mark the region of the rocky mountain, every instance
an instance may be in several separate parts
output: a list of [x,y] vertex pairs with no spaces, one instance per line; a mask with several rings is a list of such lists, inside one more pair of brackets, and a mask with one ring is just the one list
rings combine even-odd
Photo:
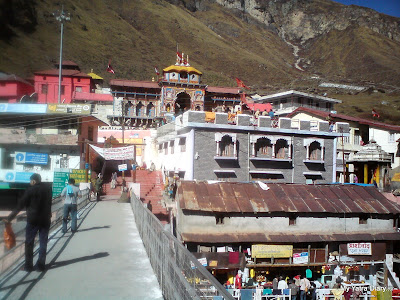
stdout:
[[[64,58],[77,62],[86,73],[92,71],[104,77],[106,82],[111,78],[150,80],[154,75],[154,65],[163,68],[175,63],[176,48],[189,55],[190,64],[204,73],[203,82],[212,85],[235,85],[234,77],[239,77],[255,91],[262,93],[291,88],[316,92],[336,93],[339,98],[342,90],[321,88],[319,83],[330,82],[377,88],[386,92],[387,103],[397,102],[400,85],[400,19],[379,13],[373,10],[356,6],[347,6],[328,0],[100,0],[0,0],[0,71],[12,73],[25,77],[31,76],[35,70],[49,68],[58,61],[60,26],[53,15],[63,4],[72,19],[64,25]],[[105,71],[110,58],[116,74],[112,75]],[[357,108],[366,111],[358,102]]]

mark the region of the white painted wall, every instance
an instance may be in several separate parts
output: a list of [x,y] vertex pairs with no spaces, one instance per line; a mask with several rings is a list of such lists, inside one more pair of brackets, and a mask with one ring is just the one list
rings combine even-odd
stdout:
[[[376,128],[372,128],[370,127],[369,131],[370,139],[374,139],[377,143],[377,144],[383,148],[381,149],[388,153],[394,153],[394,155],[396,155],[398,142],[396,144],[396,140],[400,138],[400,134],[399,133],[395,133],[391,142],[390,137],[390,131],[384,129]],[[400,164],[400,158],[395,156],[394,163],[392,164],[392,168],[397,168]]]
[[181,212],[179,216],[179,222],[178,226],[181,232],[190,233],[234,233],[238,234],[255,233],[282,234],[324,234],[341,233],[339,234],[382,232],[393,232],[393,219],[386,220],[378,219],[368,219],[367,224],[359,224],[359,218],[337,218],[333,217],[323,218],[297,217],[296,221],[296,225],[289,225],[289,217],[257,217],[224,217],[224,224],[216,224],[215,216],[193,215],[186,215]]
[[[193,170],[194,148],[194,134],[192,129],[190,132],[174,137],[169,138],[166,136],[159,140],[157,145],[158,159],[159,164],[161,169],[163,168],[167,171],[185,171],[184,180],[193,180]],[[186,137],[186,151],[182,153],[179,143],[180,138],[183,138]],[[170,142],[174,140],[174,152],[175,153],[171,154]],[[167,141],[168,145],[168,154],[164,154],[164,145]],[[158,145],[162,143],[162,152],[158,151]],[[175,135],[175,133],[172,134]]]

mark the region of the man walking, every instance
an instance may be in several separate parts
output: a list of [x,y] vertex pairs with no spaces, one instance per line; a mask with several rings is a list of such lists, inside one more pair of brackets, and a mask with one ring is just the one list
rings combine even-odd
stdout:
[[52,203],[51,190],[41,183],[41,176],[35,172],[30,178],[30,186],[19,201],[18,206],[7,218],[6,222],[11,222],[19,212],[24,208],[26,208],[27,222],[26,227],[25,250],[25,262],[23,270],[30,272],[33,270],[33,252],[35,236],[39,231],[39,242],[40,240],[39,256],[35,267],[37,271],[45,271],[45,265],[47,248],[48,236],[51,220],[51,205]]
[[74,185],[76,181],[72,178],[68,180],[68,184],[63,190],[61,193],[61,197],[65,197],[63,213],[63,220],[62,229],[63,233],[67,233],[67,224],[68,216],[71,215],[71,230],[72,232],[76,232],[77,228],[77,202],[78,196],[80,192],[79,188]]

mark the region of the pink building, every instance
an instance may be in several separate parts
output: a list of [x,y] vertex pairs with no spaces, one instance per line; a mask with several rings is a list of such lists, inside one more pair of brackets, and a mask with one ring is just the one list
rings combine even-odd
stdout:
[[[73,97],[75,93],[90,93],[92,88],[92,78],[88,75],[80,71],[79,66],[73,62],[69,61],[64,61],[62,65],[61,97],[61,103],[69,103],[73,102]],[[38,103],[58,103],[58,96],[59,74],[58,64],[56,64],[56,69],[53,69],[35,72],[35,89],[38,94]]]
[[0,72],[0,102],[7,102],[14,103],[19,102],[21,98],[25,95],[29,96],[34,92],[34,88],[32,84],[25,80],[15,75],[12,75]]

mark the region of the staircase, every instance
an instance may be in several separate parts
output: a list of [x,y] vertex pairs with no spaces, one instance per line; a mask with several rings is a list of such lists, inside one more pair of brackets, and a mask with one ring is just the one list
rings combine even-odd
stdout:
[[[147,206],[160,221],[164,224],[169,224],[169,215],[168,211],[162,203],[164,185],[163,184],[161,171],[155,171],[151,172],[147,170],[140,170],[136,169],[136,183],[140,183],[140,198],[142,202],[147,204]],[[121,196],[121,191],[122,177],[117,177],[118,184],[115,189],[111,189],[111,182],[105,183],[103,186],[103,192],[108,195]],[[124,177],[129,187],[129,182],[133,181],[132,177]]]
[[163,196],[163,187],[162,176],[161,171],[155,171],[151,172],[147,170],[136,170],[136,182],[140,184],[140,197],[143,203],[146,203],[153,213],[160,220],[162,224],[169,224],[169,215],[168,211],[163,204],[162,200]]

